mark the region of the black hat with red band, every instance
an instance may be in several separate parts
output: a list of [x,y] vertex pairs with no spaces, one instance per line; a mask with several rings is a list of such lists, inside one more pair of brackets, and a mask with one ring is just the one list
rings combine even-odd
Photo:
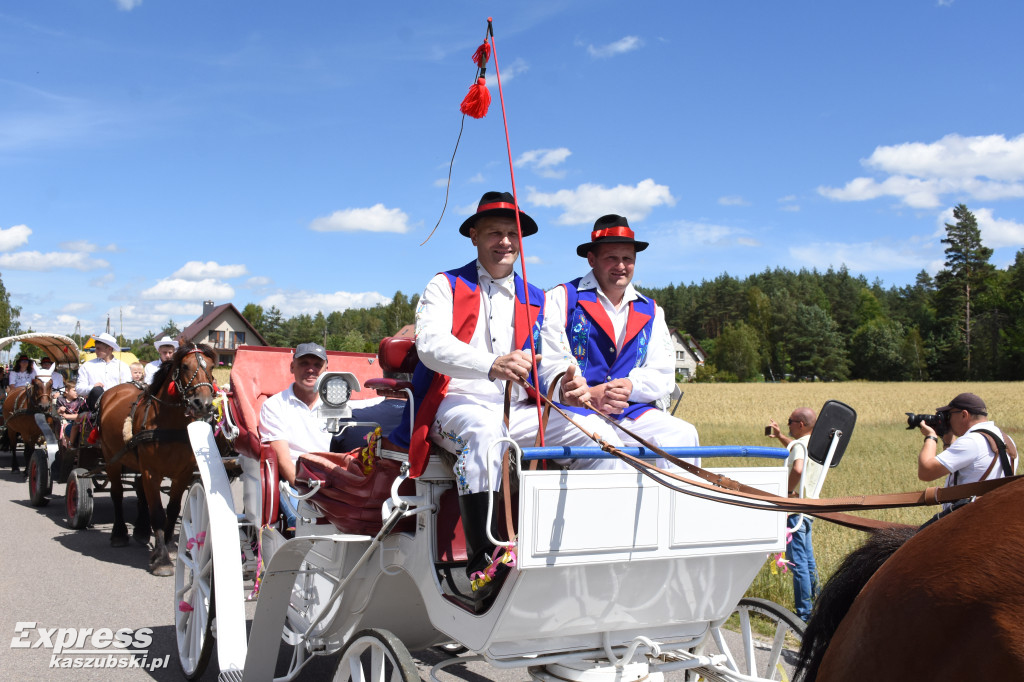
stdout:
[[606,243],[629,243],[634,245],[636,253],[645,250],[649,243],[635,240],[634,233],[630,228],[625,217],[613,214],[600,217],[595,223],[591,236],[591,241],[577,246],[577,254],[585,258],[594,246]]
[[[468,237],[470,228],[474,227],[477,220],[485,216],[506,217],[515,220],[515,211],[516,207],[513,195],[507,192],[495,192],[491,191],[484,194],[480,200],[476,213],[465,220],[459,230],[460,234]],[[538,232],[538,227],[535,221],[523,211],[519,210],[520,225],[523,237],[529,236]]]

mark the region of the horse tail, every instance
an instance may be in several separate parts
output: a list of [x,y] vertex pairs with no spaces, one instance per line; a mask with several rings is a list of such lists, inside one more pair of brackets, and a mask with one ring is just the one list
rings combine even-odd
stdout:
[[817,599],[810,619],[804,632],[794,678],[795,682],[815,682],[818,670],[827,649],[840,624],[864,586],[890,556],[919,530],[915,527],[880,530],[876,532],[859,548],[847,556],[832,576],[823,587]]

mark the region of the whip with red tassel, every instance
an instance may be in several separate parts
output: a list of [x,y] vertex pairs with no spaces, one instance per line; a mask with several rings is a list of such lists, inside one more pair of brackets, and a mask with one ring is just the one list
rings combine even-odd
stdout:
[[475,82],[470,88],[461,105],[460,109],[462,113],[478,119],[486,116],[491,100],[491,96],[486,84],[486,69],[491,53],[491,46],[488,42],[488,38],[493,36],[490,20],[484,42],[478,47],[472,58],[473,62],[478,66]]

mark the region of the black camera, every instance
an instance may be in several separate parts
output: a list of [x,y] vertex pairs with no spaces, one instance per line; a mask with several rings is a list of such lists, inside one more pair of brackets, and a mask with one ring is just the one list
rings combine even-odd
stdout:
[[909,412],[905,414],[907,415],[908,430],[918,428],[921,423],[928,425],[935,431],[937,436],[941,437],[945,435],[949,429],[948,412],[939,415],[933,414],[917,414]]

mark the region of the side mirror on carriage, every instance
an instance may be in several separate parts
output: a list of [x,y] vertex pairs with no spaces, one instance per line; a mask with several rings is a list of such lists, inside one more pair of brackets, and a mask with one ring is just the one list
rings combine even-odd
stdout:
[[352,411],[348,404],[351,393],[359,390],[360,386],[358,379],[350,372],[325,372],[318,378],[316,389],[321,401],[319,412],[321,418],[327,421],[327,430],[337,434],[340,430],[339,420],[352,418]]
[[808,442],[808,456],[817,463],[824,465],[833,441],[833,437],[837,432],[841,434],[830,463],[830,469],[838,466],[852,435],[856,420],[856,411],[851,407],[839,401],[830,400],[825,403],[820,412]]

